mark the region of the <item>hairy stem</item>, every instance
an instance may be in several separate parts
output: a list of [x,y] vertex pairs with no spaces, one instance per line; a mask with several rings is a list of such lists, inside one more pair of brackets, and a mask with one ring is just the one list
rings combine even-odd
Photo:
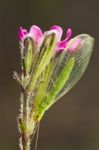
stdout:
[[[30,150],[30,138],[28,136],[27,139],[25,134],[23,137],[22,135],[22,150]],[[25,136],[25,137],[24,138],[24,136]]]
[[28,133],[28,122],[29,118],[27,117],[29,117],[28,112],[29,114],[29,103],[28,105],[29,101],[29,96],[27,92],[25,90],[23,93],[24,97],[23,110],[23,119],[24,129],[22,137],[23,150],[29,150],[30,148],[30,139]]
[[[27,93],[25,89],[24,91],[22,91],[21,107],[21,115],[19,116],[22,116],[21,121],[19,123],[19,129],[21,134],[20,143],[20,149],[23,150],[30,150],[31,138],[34,133],[35,133],[35,130],[36,124],[34,120],[34,124],[31,125],[30,122],[31,124],[30,119],[31,119],[30,116],[30,108],[29,103],[31,99],[31,95]],[[30,127],[33,126],[32,129],[32,131]]]

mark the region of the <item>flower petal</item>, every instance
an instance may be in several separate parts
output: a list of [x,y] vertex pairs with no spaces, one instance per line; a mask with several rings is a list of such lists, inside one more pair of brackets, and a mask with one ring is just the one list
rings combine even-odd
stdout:
[[57,38],[57,42],[59,42],[61,39],[63,32],[62,28],[59,26],[56,25],[52,26],[50,30],[57,32],[56,33]]
[[56,51],[61,51],[65,49],[67,45],[69,40],[70,40],[72,34],[72,30],[69,28],[67,31],[65,40],[62,41],[57,44],[57,48]]
[[18,35],[19,39],[23,41],[28,33],[26,29],[24,29],[21,27],[20,26],[18,33]]
[[72,34],[72,30],[70,28],[67,30],[66,37],[66,41],[67,41],[71,38]]
[[38,26],[34,25],[30,28],[30,33],[29,34],[37,44],[40,44],[43,38],[43,32],[42,31]]
[[57,45],[57,51],[60,51],[65,50],[63,49],[67,46],[68,42],[66,40],[59,42]]

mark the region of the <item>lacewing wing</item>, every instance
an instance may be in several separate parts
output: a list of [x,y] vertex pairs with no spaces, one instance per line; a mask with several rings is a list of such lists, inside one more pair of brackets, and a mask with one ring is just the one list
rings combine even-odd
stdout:
[[[57,59],[56,62],[55,68],[53,74],[51,78],[51,81],[48,87],[47,95],[45,100],[46,102],[46,110],[54,103],[57,101],[71,89],[78,81],[81,78],[85,71],[88,65],[92,52],[94,43],[94,39],[90,36],[86,34],[81,34],[70,40],[70,42],[66,48]],[[70,71],[68,76],[66,75],[67,76],[65,82],[63,80],[64,77],[61,73],[66,65],[72,58],[74,59],[74,63],[71,65],[73,65]],[[79,38],[81,41],[80,45],[77,48],[74,44],[76,43],[74,42],[78,40]],[[72,52],[72,45],[74,49],[75,47],[75,52]],[[59,83],[62,82],[62,84]],[[43,105],[45,103],[44,101]],[[71,49],[71,53],[70,51]],[[61,81],[58,81],[59,80]]]

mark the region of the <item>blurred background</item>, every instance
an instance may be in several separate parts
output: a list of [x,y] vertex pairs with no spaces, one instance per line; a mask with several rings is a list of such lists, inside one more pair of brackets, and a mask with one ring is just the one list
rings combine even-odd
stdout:
[[[16,119],[18,115],[19,111],[19,102],[20,92],[19,88],[16,83],[12,78],[13,70],[19,71],[20,61],[19,45],[18,43],[17,32],[20,25],[28,29],[31,25],[35,24],[40,26],[43,30],[47,30],[54,24],[62,26],[64,30],[64,36],[67,28],[71,27],[73,31],[73,36],[77,35],[81,33],[87,33],[95,38],[95,44],[93,54],[90,63],[86,72],[83,77],[75,87],[49,110],[45,115],[41,123],[40,128],[39,138],[38,145],[38,150],[99,150],[99,0],[35,0],[0,0],[0,150],[18,150],[18,139],[19,135],[17,127],[17,123]],[[34,149],[33,143],[32,145],[32,150]]]

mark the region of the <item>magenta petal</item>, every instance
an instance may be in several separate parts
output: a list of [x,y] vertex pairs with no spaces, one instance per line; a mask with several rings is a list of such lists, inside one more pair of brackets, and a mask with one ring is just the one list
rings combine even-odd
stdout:
[[62,28],[59,26],[55,25],[53,26],[52,26],[50,30],[52,30],[56,32],[57,39],[58,43],[61,39],[63,32]]
[[24,38],[25,38],[27,34],[27,30],[22,28],[23,27],[20,27],[18,32],[18,36],[20,40],[24,40]]
[[72,34],[72,30],[69,28],[67,31],[65,40],[62,41],[57,44],[57,51],[61,51],[65,49],[68,43],[69,39],[70,39]]
[[31,37],[32,37],[35,42],[40,43],[42,41],[43,37],[43,32],[42,31],[38,26],[34,25],[30,28],[30,33],[29,33]]
[[59,42],[57,45],[57,51],[61,51],[64,50],[68,43],[65,39],[64,41]]
[[74,39],[74,40],[70,46],[68,51],[70,52],[74,52],[78,50],[81,46],[82,42],[80,38],[76,38],[78,39]]
[[72,34],[72,30],[69,28],[67,31],[66,35],[66,39],[67,41],[71,38]]

